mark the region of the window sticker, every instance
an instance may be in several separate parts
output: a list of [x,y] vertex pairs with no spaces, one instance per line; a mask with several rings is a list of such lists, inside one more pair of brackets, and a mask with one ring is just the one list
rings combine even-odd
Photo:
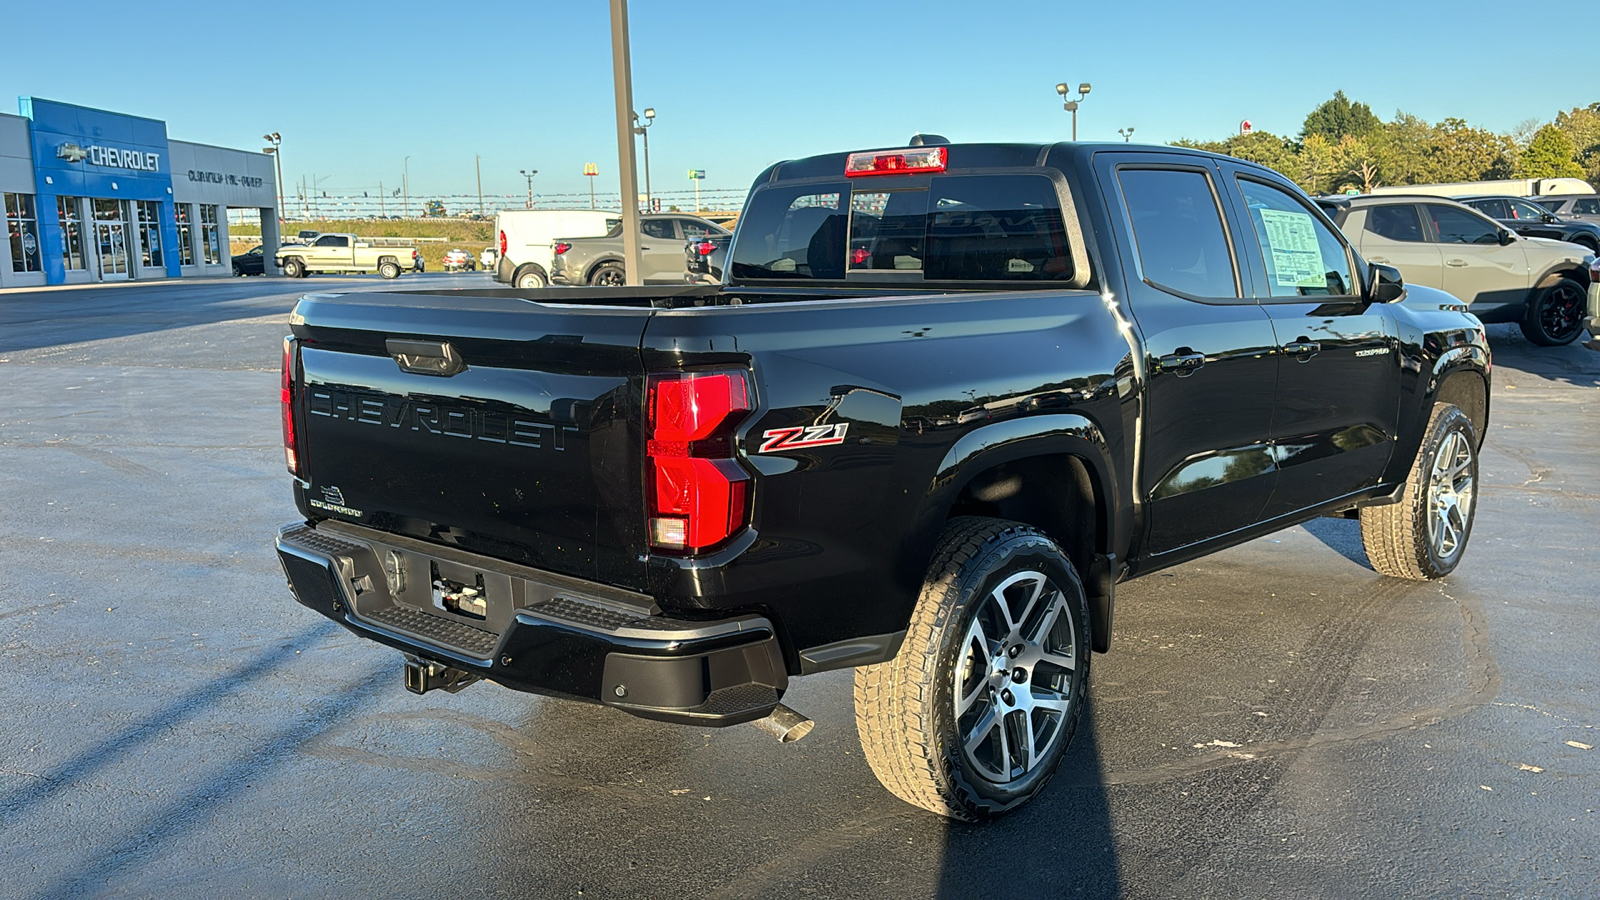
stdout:
[[1326,287],[1326,272],[1312,216],[1306,213],[1263,208],[1257,210],[1261,217],[1267,244],[1270,248],[1277,285],[1291,287]]

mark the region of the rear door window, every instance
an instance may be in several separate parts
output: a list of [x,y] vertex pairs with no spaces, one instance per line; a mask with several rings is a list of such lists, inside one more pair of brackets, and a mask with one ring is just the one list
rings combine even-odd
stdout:
[[1419,215],[1415,206],[1411,204],[1388,206],[1376,206],[1369,209],[1366,220],[1365,230],[1389,240],[1403,242],[1424,242],[1425,238]]
[[664,239],[675,239],[673,220],[667,219],[658,219],[656,220],[646,220],[642,222],[642,230],[645,236]]
[[1573,201],[1572,213],[1583,215],[1600,215],[1600,198],[1590,198]]
[[1511,207],[1505,200],[1499,199],[1480,200],[1468,201],[1467,205],[1493,218],[1502,219],[1509,219],[1514,217]]
[[1240,294],[1234,262],[1218,201],[1207,173],[1198,170],[1122,168],[1118,173],[1118,182],[1132,227],[1142,278],[1154,286],[1199,298],[1238,298]]

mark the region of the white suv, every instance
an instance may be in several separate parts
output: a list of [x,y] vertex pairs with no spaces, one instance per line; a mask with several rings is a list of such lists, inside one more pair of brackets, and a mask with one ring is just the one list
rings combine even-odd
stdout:
[[521,288],[542,288],[548,286],[553,254],[552,245],[558,238],[599,236],[605,234],[621,222],[620,213],[592,210],[502,210],[495,213],[495,238],[498,245],[499,256],[494,272],[494,280]]

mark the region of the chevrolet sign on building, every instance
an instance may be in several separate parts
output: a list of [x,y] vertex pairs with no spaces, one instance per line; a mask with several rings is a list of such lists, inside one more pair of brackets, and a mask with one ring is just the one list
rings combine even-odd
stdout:
[[168,140],[165,122],[24,96],[19,102],[21,116],[0,115],[0,192],[12,237],[0,262],[0,287],[231,274],[227,215],[229,208],[247,208],[260,212],[265,258],[272,259],[277,246],[276,187],[272,162],[266,154]]

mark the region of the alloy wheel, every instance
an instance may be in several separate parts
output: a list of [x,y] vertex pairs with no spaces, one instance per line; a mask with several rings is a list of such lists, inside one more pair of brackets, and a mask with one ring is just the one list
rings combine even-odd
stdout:
[[1077,642],[1065,595],[1047,575],[1036,571],[1023,571],[1010,576],[976,602],[956,673],[954,699],[958,733],[966,762],[986,780],[1002,784],[1023,778],[1047,759],[1063,737],[1077,699]]
[[1558,343],[1565,343],[1569,336],[1575,336],[1580,327],[1585,298],[1575,285],[1563,283],[1553,287],[1538,312],[1540,325],[1545,334]]
[[1467,437],[1459,431],[1450,431],[1434,454],[1428,486],[1428,538],[1435,556],[1441,560],[1449,560],[1460,551],[1465,540],[1473,506],[1475,487],[1473,471],[1473,448]]

